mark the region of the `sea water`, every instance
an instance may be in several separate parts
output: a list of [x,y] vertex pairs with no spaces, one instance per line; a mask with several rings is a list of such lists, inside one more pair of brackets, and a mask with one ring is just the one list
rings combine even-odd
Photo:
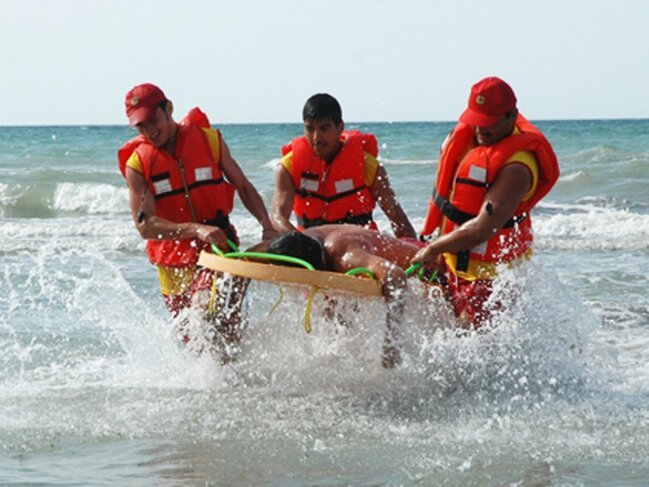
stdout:
[[[534,213],[535,255],[531,264],[505,273],[498,290],[517,289],[520,296],[497,320],[491,333],[458,336],[446,304],[413,281],[403,322],[403,365],[390,372],[379,367],[385,311],[380,299],[341,300],[342,321],[328,321],[323,314],[324,299],[317,295],[311,315],[313,333],[304,333],[304,291],[253,283],[244,304],[247,324],[237,361],[222,367],[206,356],[195,357],[180,345],[159,293],[155,270],[148,263],[128,209],[128,192],[116,164],[115,150],[135,133],[126,126],[0,127],[0,483],[77,485],[645,485],[649,482],[649,162],[649,120],[538,121],[557,151],[562,172],[559,182]],[[452,123],[353,123],[348,126],[377,134],[381,158],[400,201],[417,229],[421,226],[434,179],[439,147]],[[300,133],[300,124],[221,126],[231,151],[269,206],[273,191],[273,174],[281,145]],[[260,227],[237,200],[234,216],[244,247],[261,239]],[[379,210],[379,228],[389,232],[389,224]]]

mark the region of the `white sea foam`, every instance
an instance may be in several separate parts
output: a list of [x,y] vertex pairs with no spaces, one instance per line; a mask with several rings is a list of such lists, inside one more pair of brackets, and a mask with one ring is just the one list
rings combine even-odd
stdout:
[[[413,286],[403,324],[404,363],[398,370],[387,372],[380,367],[385,309],[380,300],[339,299],[337,308],[348,324],[326,320],[323,310],[329,305],[320,292],[311,311],[313,330],[310,335],[303,332],[304,291],[287,289],[279,306],[269,314],[278,294],[277,286],[255,283],[250,290],[247,305],[248,326],[238,361],[224,370],[195,360],[175,346],[165,330],[164,320],[137,295],[112,263],[102,256],[73,251],[60,253],[44,248],[28,262],[16,264],[0,278],[8,292],[3,295],[13,312],[0,320],[0,328],[11,331],[23,314],[32,316],[31,326],[41,330],[30,343],[21,343],[10,333],[4,335],[6,358],[23,363],[18,377],[7,375],[0,383],[2,413],[0,420],[6,430],[38,429],[63,434],[81,431],[92,436],[171,434],[183,423],[182,434],[193,439],[211,437],[219,431],[233,435],[243,422],[246,430],[272,436],[295,435],[300,442],[314,433],[337,449],[346,435],[359,432],[380,438],[397,434],[400,443],[409,441],[391,416],[407,416],[411,421],[432,416],[447,426],[458,413],[470,416],[500,408],[509,413],[547,400],[554,394],[579,393],[572,384],[584,374],[571,345],[587,346],[582,327],[588,325],[568,297],[561,299],[561,291],[543,275],[527,276],[532,285],[511,318],[501,321],[491,336],[476,333],[459,337],[449,326],[447,310],[440,296],[421,300],[421,286]],[[64,324],[48,312],[52,306],[66,311]],[[538,311],[532,296],[555,304]],[[223,396],[208,409],[203,408],[217,393]],[[376,417],[366,425],[366,413]],[[48,349],[42,337],[50,334]],[[16,404],[31,414],[19,413]],[[336,434],[329,435],[329,427],[336,427]],[[420,307],[429,302],[429,310]]]
[[381,162],[387,165],[436,165],[438,161],[435,159],[395,159],[380,157]]
[[[7,331],[14,332],[25,317],[29,316],[29,323],[25,323],[35,338],[29,344],[14,343],[15,360],[22,361],[21,378],[10,379],[13,396],[30,397],[32,392],[62,386],[69,390],[77,390],[107,382],[107,386],[128,381],[137,381],[141,371],[146,370],[145,382],[174,380],[175,372],[179,372],[177,387],[188,387],[187,364],[178,364],[189,359],[171,340],[166,325],[166,315],[155,312],[156,308],[146,305],[126,280],[117,266],[100,253],[77,249],[61,249],[44,246],[31,253],[28,258],[11,262],[0,276],[0,280],[6,292],[0,297],[0,303],[7,312],[0,320],[0,330],[7,346]],[[65,310],[65,320],[62,324],[60,314],[52,309]],[[6,398],[5,379],[0,382],[0,389]],[[127,306],[116,305],[127,302]]]
[[270,160],[263,164],[263,166],[268,168],[272,168],[274,169],[277,165],[280,162],[281,158],[274,158]]
[[649,236],[649,215],[633,213],[627,210],[619,210],[599,207],[592,205],[563,205],[582,210],[534,218],[534,225],[538,244],[545,248],[560,249],[603,250],[637,250],[646,249]]
[[566,174],[563,174],[560,176],[559,181],[564,182],[571,182],[573,181],[582,179],[585,175],[584,171],[580,170]]
[[15,206],[18,201],[24,194],[26,190],[22,185],[18,184],[11,185],[4,183],[0,183],[0,206],[6,206],[11,207]]
[[128,194],[127,188],[104,184],[80,183],[61,183],[57,185],[53,198],[52,205],[53,209],[65,211],[78,211],[90,214],[116,214],[128,212],[129,207]]
[[120,251],[129,253],[138,252],[143,249],[144,243],[135,229],[130,218],[113,219],[71,218],[65,218],[50,219],[11,220],[0,225],[0,252],[8,254],[17,254],[23,252],[35,252],[44,247],[54,249],[59,252],[74,249],[93,252]]
[[634,153],[613,148],[602,146],[596,146],[578,150],[577,152],[561,157],[568,163],[594,163],[615,161],[628,159]]

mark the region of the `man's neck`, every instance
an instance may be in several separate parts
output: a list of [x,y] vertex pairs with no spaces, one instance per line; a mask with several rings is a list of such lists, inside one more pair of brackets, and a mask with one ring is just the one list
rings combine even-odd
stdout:
[[331,156],[325,159],[325,161],[327,164],[331,164],[335,159],[340,152],[343,146],[343,142],[341,141],[340,140],[337,150]]
[[179,128],[178,124],[174,123],[171,136],[169,138],[163,145],[162,148],[171,154],[175,153],[176,140],[177,142],[178,128]]

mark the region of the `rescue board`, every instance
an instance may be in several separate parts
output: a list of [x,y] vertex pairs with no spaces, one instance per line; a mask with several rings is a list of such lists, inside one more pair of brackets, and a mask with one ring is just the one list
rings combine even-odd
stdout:
[[279,283],[310,286],[331,291],[338,291],[370,296],[382,296],[380,282],[371,278],[352,276],[333,272],[312,270],[267,263],[254,262],[231,258],[222,257],[215,254],[204,251],[200,254],[198,264],[213,270],[224,272],[239,276],[263,281]]

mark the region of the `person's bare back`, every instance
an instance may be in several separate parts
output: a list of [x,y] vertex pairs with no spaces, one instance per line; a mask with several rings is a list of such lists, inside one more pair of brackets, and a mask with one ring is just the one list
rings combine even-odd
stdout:
[[372,262],[383,260],[405,269],[410,265],[410,261],[419,248],[414,245],[385,234],[354,225],[323,225],[305,230],[304,234],[319,240],[324,248],[328,268],[333,271],[344,272],[355,267],[367,267]]

